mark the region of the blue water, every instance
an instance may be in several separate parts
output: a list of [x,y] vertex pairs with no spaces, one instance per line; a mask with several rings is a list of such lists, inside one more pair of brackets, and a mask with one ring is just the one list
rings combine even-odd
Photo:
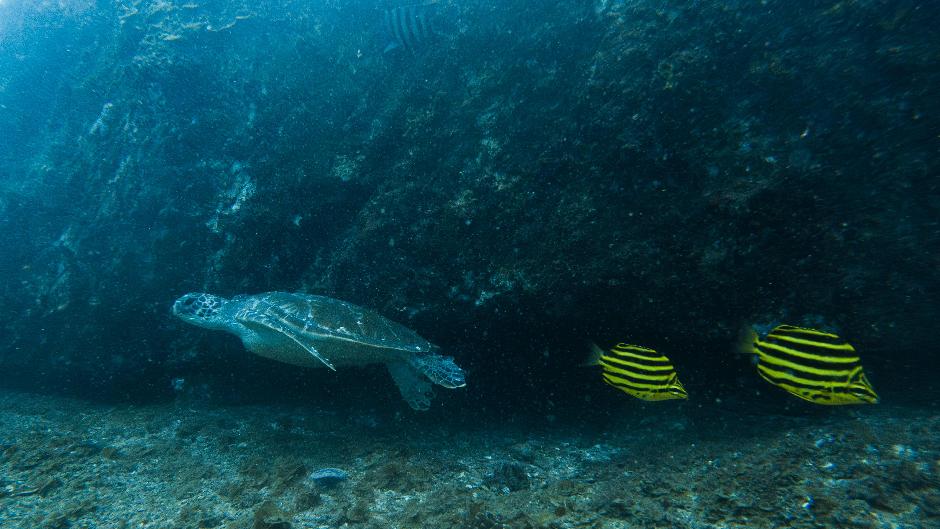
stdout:
[[[855,466],[819,485],[832,499],[795,502],[793,527],[928,527],[937,520],[937,438],[908,417],[933,418],[939,390],[934,325],[940,315],[938,104],[940,7],[925,1],[523,1],[153,1],[121,2],[0,0],[0,359],[0,390],[10,393],[0,443],[33,454],[30,412],[62,398],[98,418],[109,405],[166,421],[165,406],[205,411],[257,405],[274,414],[333,413],[383,429],[399,420],[441,429],[439,440],[469,424],[479,427],[462,447],[478,458],[509,423],[506,448],[523,442],[527,428],[559,431],[534,448],[508,448],[499,457],[521,464],[535,485],[525,490],[559,520],[607,527],[652,526],[724,527],[771,524],[749,510],[735,518],[730,506],[767,471],[757,454],[761,443],[795,451],[790,479],[816,479],[778,419],[811,437],[841,431],[845,442],[826,464]],[[337,370],[305,368],[246,350],[243,333],[202,330],[173,316],[173,301],[191,291],[227,297],[275,291],[326,296],[366,308],[411,330],[466,372],[466,387],[437,389],[426,412],[411,410],[385,366],[371,361]],[[559,455],[535,478],[537,461],[565,443],[588,450],[598,434],[622,453],[650,432],[680,432],[684,443],[744,441],[749,470],[713,515],[624,516],[632,508],[617,497],[603,506],[546,506],[565,494],[595,494],[621,479],[587,464],[574,477],[545,478],[568,461]],[[781,323],[826,330],[852,344],[881,403],[833,408],[809,404],[760,378],[752,356],[738,354],[741,332],[753,326],[762,336]],[[619,342],[645,345],[669,357],[690,399],[647,404],[602,383],[599,368],[583,367],[591,341],[606,349]],[[556,527],[541,518],[514,519],[511,507],[491,508],[494,500],[444,495],[461,506],[464,527]],[[0,513],[42,512],[40,484],[0,476]],[[455,469],[434,488],[465,472],[495,493],[526,480],[497,457],[489,467]],[[260,517],[303,527],[334,523],[407,525],[405,513],[360,522],[362,494],[348,518],[316,522],[256,509]],[[23,526],[112,527],[82,510],[62,520],[28,518]],[[346,458],[304,459],[304,472],[336,467],[352,473],[346,492],[366,486]],[[881,443],[859,432],[890,426],[898,437]],[[644,499],[681,494],[653,484],[640,486]],[[7,456],[8,475],[25,476],[30,462]],[[125,422],[114,423],[111,442],[134,444],[147,436],[120,437]],[[215,513],[217,524],[276,524]],[[871,488],[888,473],[907,476],[880,492]],[[747,433],[708,424],[734,422],[757,421]],[[242,430],[224,423],[209,435],[222,439]],[[278,497],[233,495],[250,507]],[[70,470],[41,476],[67,483],[78,475]],[[205,451],[226,462],[224,439]],[[243,441],[263,452],[260,428]],[[864,491],[853,496],[838,488],[841,479]],[[447,524],[427,510],[418,524]],[[423,458],[412,439],[397,448]],[[67,413],[47,427],[70,430]],[[199,516],[165,521],[199,527]],[[47,497],[68,496],[68,488],[53,487]]]

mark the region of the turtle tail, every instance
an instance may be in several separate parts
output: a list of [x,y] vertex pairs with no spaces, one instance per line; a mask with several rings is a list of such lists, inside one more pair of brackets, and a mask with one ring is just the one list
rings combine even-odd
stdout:
[[466,384],[464,371],[455,363],[452,357],[443,356],[435,354],[427,354],[423,355],[415,355],[410,361],[411,365],[435,384],[448,388],[456,388],[465,386]]

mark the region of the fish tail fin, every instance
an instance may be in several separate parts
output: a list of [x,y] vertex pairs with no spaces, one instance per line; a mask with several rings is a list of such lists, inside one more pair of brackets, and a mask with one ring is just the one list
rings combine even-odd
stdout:
[[593,342],[589,342],[589,355],[581,365],[582,366],[586,367],[599,365],[601,357],[604,353],[602,349]]
[[752,326],[748,325],[740,330],[737,346],[735,350],[737,354],[757,354],[755,343],[758,338],[757,331]]

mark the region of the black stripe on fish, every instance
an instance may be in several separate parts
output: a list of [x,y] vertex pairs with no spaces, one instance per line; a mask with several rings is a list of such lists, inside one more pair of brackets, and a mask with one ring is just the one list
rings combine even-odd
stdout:
[[616,368],[621,371],[626,371],[649,376],[653,375],[660,377],[666,374],[675,372],[674,368],[668,358],[653,350],[637,346],[623,344],[619,344],[600,357],[601,364],[608,368]]
[[833,372],[848,372],[861,365],[857,357],[846,361],[835,361],[824,359],[811,359],[799,354],[795,354],[790,350],[781,349],[758,342],[756,347],[761,363],[770,363],[806,372],[821,374]]
[[687,399],[688,395],[684,388],[678,380],[677,376],[674,372],[668,384],[653,384],[639,383],[605,372],[601,375],[604,382],[613,387],[642,400],[651,401],[655,401],[679,399]]
[[764,379],[802,399],[821,404],[850,404],[879,402],[877,396],[864,374],[860,359],[853,347],[836,335],[822,331],[785,325],[774,328],[764,339],[753,339],[753,351],[759,356],[758,371]]
[[810,348],[804,345],[796,345],[776,340],[760,340],[754,343],[758,354],[772,356],[781,356],[800,362],[832,365],[841,364],[845,366],[859,363],[858,354],[854,351],[847,354],[839,353],[834,355],[828,351]]
[[652,384],[641,382],[607,373],[603,373],[603,377],[606,382],[611,385],[620,388],[620,387],[633,389],[638,391],[655,393],[668,392],[671,386],[664,384]]
[[415,6],[408,6],[403,10],[402,21],[403,34],[405,34],[408,41],[408,48],[412,50],[419,44],[419,36],[414,32],[415,12]]
[[430,29],[428,23],[427,14],[423,12],[417,15],[415,19],[417,31],[421,36],[422,41],[430,36]]
[[669,364],[669,359],[654,350],[632,345],[618,344],[607,353],[607,356],[613,356],[624,360],[638,362],[646,364]]
[[634,380],[638,383],[655,384],[666,384],[675,375],[675,371],[671,369],[657,371],[651,370],[637,369],[631,366],[619,365],[615,363],[606,362],[602,358],[601,363],[604,372],[620,377]]
[[833,358],[847,358],[856,356],[855,350],[851,345],[837,337],[820,339],[816,336],[786,332],[779,332],[774,329],[767,337],[760,341],[773,344],[803,352],[808,355],[810,354]]
[[597,361],[603,369],[602,378],[606,383],[637,398],[650,401],[677,399],[687,398],[687,393],[678,380],[678,375],[669,359],[654,350],[638,346],[620,343],[608,351],[601,353]]
[[834,371],[812,372],[801,369],[795,369],[787,365],[782,365],[767,361],[761,361],[757,367],[764,372],[774,372],[800,382],[806,385],[837,385],[841,384],[846,385],[858,372],[861,366],[857,366],[852,369],[844,371]]
[[676,371],[672,365],[646,365],[610,357],[601,357],[599,362],[605,369],[630,372],[645,376],[655,376],[660,377]]
[[400,44],[407,49],[412,49],[411,41],[409,37],[406,25],[406,20],[405,8],[400,8],[395,10],[394,16],[395,24],[395,29],[396,35]]
[[822,331],[788,325],[779,325],[768,334],[773,335],[778,335],[799,338],[821,343],[838,344],[843,344],[846,342],[838,336],[834,334]]
[[428,16],[430,10],[437,7],[437,1],[430,1],[425,3],[398,7],[386,11],[384,16],[385,28],[392,41],[385,50],[387,51],[400,46],[412,52],[434,33]]
[[416,44],[423,42],[428,36],[423,27],[422,21],[425,17],[425,13],[423,11],[419,11],[415,8],[412,8],[409,19],[409,25]]
[[846,382],[834,384],[810,381],[799,378],[795,380],[788,376],[782,376],[759,365],[758,370],[762,378],[774,385],[778,386],[796,396],[812,402],[837,404],[857,402],[858,399],[868,402],[877,402],[879,398],[871,388],[863,374],[859,377],[859,383],[855,384]]
[[394,33],[394,28],[392,22],[392,11],[384,11],[384,26],[387,34],[392,40],[396,40]]

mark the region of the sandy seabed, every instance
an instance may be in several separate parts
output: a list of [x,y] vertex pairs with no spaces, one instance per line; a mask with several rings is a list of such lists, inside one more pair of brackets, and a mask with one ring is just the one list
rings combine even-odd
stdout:
[[[213,403],[181,402],[159,405],[111,405],[33,394],[0,392],[0,525],[3,529],[114,528],[474,528],[921,528],[940,527],[940,410],[881,405],[802,417],[698,411],[680,407],[641,407],[598,428],[557,419],[532,423],[436,420],[406,410],[396,413],[269,405],[226,407]],[[313,480],[313,472],[330,466],[344,470],[349,478],[337,484]]]

